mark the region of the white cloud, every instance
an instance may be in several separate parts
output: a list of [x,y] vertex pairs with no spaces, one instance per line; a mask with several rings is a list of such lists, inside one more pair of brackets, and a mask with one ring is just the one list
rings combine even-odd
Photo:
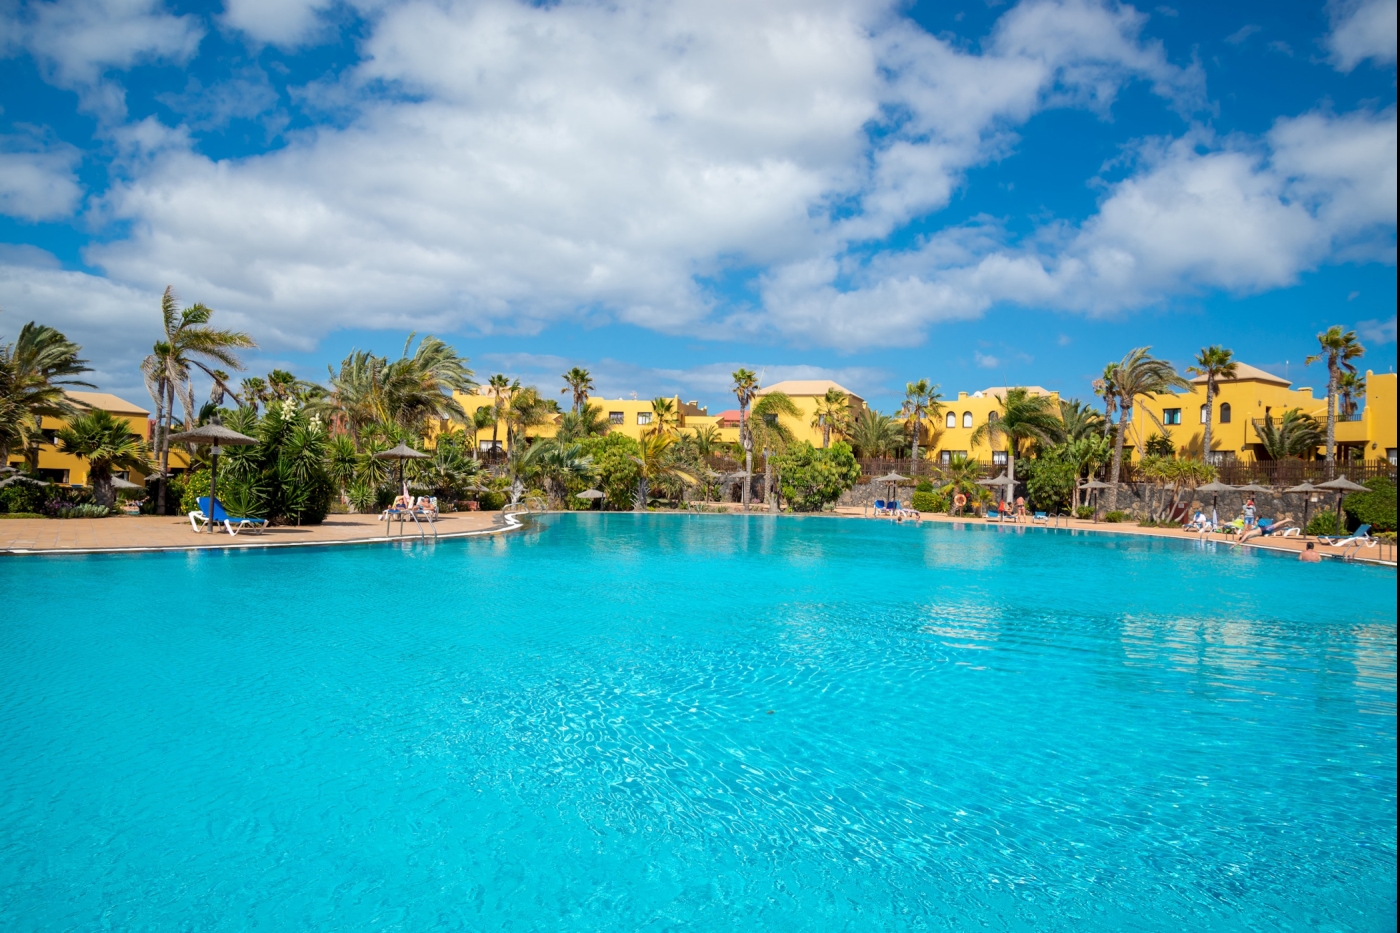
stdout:
[[1357,329],[1363,339],[1374,344],[1395,343],[1397,339],[1397,317],[1393,315],[1387,320],[1368,320],[1358,322]]
[[30,221],[54,220],[69,216],[76,210],[84,192],[74,172],[80,156],[76,148],[32,135],[0,136],[0,213]]
[[1333,28],[1326,41],[1336,67],[1344,71],[1350,71],[1367,58],[1380,65],[1395,63],[1397,54],[1397,0],[1334,0],[1328,7]]
[[8,22],[0,23],[10,35],[9,55],[20,47],[28,49],[52,84],[78,91],[86,109],[115,120],[125,113],[124,93],[119,85],[103,79],[108,70],[123,70],[148,62],[185,62],[195,53],[204,32],[195,15],[174,16],[166,12],[162,0],[57,0],[27,4]]
[[324,25],[318,16],[332,5],[333,0],[226,0],[223,22],[230,27],[243,32],[258,42],[282,46],[294,46],[312,38]]

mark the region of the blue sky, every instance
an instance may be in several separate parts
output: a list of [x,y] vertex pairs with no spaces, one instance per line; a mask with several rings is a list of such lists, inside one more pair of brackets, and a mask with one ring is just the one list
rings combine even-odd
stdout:
[[727,408],[727,373],[741,364],[779,378],[831,376],[888,410],[908,380],[929,377],[949,395],[997,384],[1037,384],[1082,397],[1105,362],[1145,343],[1179,364],[1209,342],[1307,385],[1321,380],[1302,366],[1317,331],[1335,322],[1360,330],[1372,370],[1393,370],[1396,352],[1396,2],[1193,4],[783,2],[559,3],[291,0],[186,3],[155,0],[0,0],[0,336],[32,318],[55,324],[85,344],[104,388],[142,399],[137,364],[156,337],[158,296],[167,283],[259,340],[249,370],[285,366],[314,379],[355,345],[395,355],[410,330],[440,334],[469,356],[481,376],[500,370],[553,390],[567,366],[590,367],[605,395],[676,393]]

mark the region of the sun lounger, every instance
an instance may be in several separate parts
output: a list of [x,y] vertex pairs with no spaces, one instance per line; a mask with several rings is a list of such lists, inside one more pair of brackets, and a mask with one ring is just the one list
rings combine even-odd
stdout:
[[1335,543],[1336,547],[1341,548],[1352,546],[1359,547],[1364,546],[1369,547],[1373,547],[1377,546],[1377,539],[1369,535],[1370,525],[1363,525],[1351,536]]
[[1033,523],[1048,523],[1048,516],[1046,512],[1042,511],[1038,511],[1033,513]]
[[211,520],[216,524],[222,524],[231,536],[249,528],[260,534],[267,528],[267,520],[262,518],[229,516],[220,502],[216,498],[211,511],[209,497],[198,497],[197,502],[199,509],[187,513],[194,531],[198,531],[203,527],[208,527]]
[[416,502],[415,510],[420,517],[425,518],[430,521],[435,521],[439,516],[438,506],[436,497],[420,497]]
[[1371,527],[1369,524],[1362,524],[1354,533],[1343,535],[1317,535],[1317,540],[1320,544],[1340,547],[1349,543],[1354,543],[1359,539],[1363,541],[1370,540],[1369,532]]

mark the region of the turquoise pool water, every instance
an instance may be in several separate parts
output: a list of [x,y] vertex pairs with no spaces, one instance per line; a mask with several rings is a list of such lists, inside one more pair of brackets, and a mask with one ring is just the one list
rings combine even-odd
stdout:
[[8,931],[591,930],[1391,930],[1396,924],[1396,578],[1394,572],[1147,539],[818,519],[616,515],[555,516],[514,537],[415,545],[167,555],[0,559],[0,928]]

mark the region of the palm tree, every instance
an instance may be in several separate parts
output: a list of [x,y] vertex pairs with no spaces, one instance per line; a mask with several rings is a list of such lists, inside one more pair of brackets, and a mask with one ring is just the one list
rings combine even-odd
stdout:
[[750,428],[756,446],[763,450],[765,480],[764,497],[770,511],[777,511],[777,496],[773,493],[776,488],[772,468],[771,455],[786,448],[794,439],[793,433],[782,421],[783,417],[800,418],[802,413],[789,396],[781,392],[771,392],[764,395],[751,407]]
[[579,367],[574,367],[562,375],[566,385],[560,393],[572,392],[572,412],[577,414],[581,406],[585,404],[590,394],[595,388],[591,375],[587,370]]
[[80,347],[54,328],[31,321],[23,326],[15,342],[0,345],[0,469],[7,466],[11,449],[17,445],[24,450],[31,471],[37,470],[39,442],[43,417],[69,418],[79,410],[67,397],[65,387],[92,387],[92,384],[74,377],[90,371],[86,360],[79,358]]
[[600,405],[584,403],[577,412],[566,413],[562,416],[557,437],[573,440],[589,437],[600,437],[609,432],[609,422]]
[[146,445],[142,439],[131,432],[129,424],[100,409],[95,409],[73,419],[57,433],[57,439],[61,450],[87,460],[89,465],[89,482],[92,487],[96,503],[110,508],[116,502],[111,478],[114,470],[145,470],[149,468]]
[[823,448],[829,448],[833,432],[842,435],[848,430],[850,418],[850,403],[848,394],[834,387],[830,387],[816,403],[812,427],[821,429],[823,434]]
[[242,380],[243,398],[244,404],[248,405],[255,413],[268,399],[268,389],[266,381],[262,377],[252,376]]
[[[1059,416],[1058,405],[1048,396],[1033,395],[1023,387],[1008,388],[1005,398],[998,397],[1002,409],[998,417],[990,418],[976,429],[971,436],[972,445],[977,446],[984,442],[992,444],[1000,440],[1006,442],[1008,452],[1007,479],[1015,481],[1015,465],[1023,444],[1029,441],[1047,447],[1063,438],[1064,428]],[[1005,487],[1007,500],[1014,498],[1014,485]]]
[[901,410],[901,415],[905,417],[907,425],[912,432],[912,443],[911,458],[914,462],[916,471],[919,459],[919,442],[924,419],[928,417],[938,418],[943,409],[939,384],[930,384],[927,379],[921,379],[917,382],[906,383],[906,397]]
[[948,463],[942,465],[940,471],[944,482],[940,489],[941,494],[949,497],[950,505],[954,496],[960,493],[968,497],[969,501],[974,500],[983,489],[976,483],[981,477],[981,465],[960,453],[951,457]]
[[193,366],[212,376],[214,365],[242,371],[243,365],[234,350],[256,348],[256,344],[246,333],[209,327],[213,311],[199,302],[180,311],[172,286],[166,288],[161,301],[163,336],[143,362],[142,370],[157,406],[156,424],[159,435],[156,446],[159,462],[159,480],[156,509],[158,514],[164,514],[169,461],[169,436],[174,422],[173,411],[178,394],[184,409],[186,427],[190,426],[196,414],[190,387],[190,371]]
[[1060,415],[1066,441],[1072,442],[1091,436],[1103,436],[1104,418],[1089,405],[1078,400],[1063,400],[1059,402]]
[[1118,396],[1115,379],[1118,363],[1111,363],[1106,365],[1101,377],[1093,381],[1093,391],[1104,399],[1104,405],[1103,430],[1106,437],[1113,431]]
[[1067,433],[1067,442],[1059,448],[1059,456],[1066,462],[1075,466],[1075,486],[1072,497],[1072,508],[1077,508],[1079,504],[1079,480],[1092,477],[1097,468],[1108,461],[1112,446],[1107,437],[1096,431],[1077,438],[1069,438]]
[[1255,427],[1264,451],[1271,459],[1280,460],[1295,458],[1307,459],[1324,441],[1324,433],[1316,418],[1297,408],[1285,411],[1276,425],[1271,414],[1267,414],[1261,423],[1256,421]]
[[558,508],[562,502],[570,480],[582,479],[591,475],[593,467],[592,456],[584,455],[580,444],[555,437],[529,446],[512,447],[510,463],[513,474],[522,480],[535,477],[543,479],[551,508]]
[[493,455],[498,449],[498,425],[510,400],[521,387],[519,380],[513,380],[502,374],[494,374],[488,381],[488,386],[493,398],[493,406],[495,418],[492,424],[492,451]]
[[1366,397],[1366,377],[1356,372],[1343,372],[1338,379],[1339,403],[1339,410],[1343,420],[1352,420],[1356,415],[1358,408],[1358,399]]
[[1123,449],[1127,426],[1131,421],[1135,399],[1139,397],[1151,398],[1178,388],[1189,388],[1189,383],[1180,376],[1168,361],[1158,359],[1150,355],[1150,347],[1140,347],[1134,349],[1113,368],[1111,379],[1112,389],[1120,411],[1118,426],[1114,439],[1114,449],[1111,472],[1108,510],[1116,510]]
[[1188,366],[1186,372],[1194,376],[1204,377],[1206,382],[1205,423],[1203,438],[1203,457],[1208,463],[1212,458],[1214,403],[1218,383],[1223,380],[1231,380],[1236,377],[1238,364],[1232,358],[1232,351],[1216,344],[1206,348],[1202,348],[1195,358],[1195,365]]
[[1317,335],[1321,353],[1305,358],[1305,365],[1325,359],[1328,369],[1326,439],[1326,458],[1329,476],[1335,471],[1335,429],[1338,386],[1342,372],[1356,373],[1356,367],[1350,362],[1364,355],[1365,349],[1358,341],[1354,331],[1343,332],[1341,325],[1334,325],[1324,332]]
[[678,431],[679,417],[674,399],[658,397],[651,401],[652,422],[645,434],[666,434],[675,435]]
[[512,447],[528,443],[528,430],[546,424],[559,413],[558,403],[551,398],[543,398],[534,386],[519,389],[513,393],[506,415],[508,445]]
[[884,457],[897,448],[902,441],[903,434],[896,420],[870,407],[861,410],[853,420],[847,438],[862,457]]
[[676,464],[668,455],[677,438],[668,434],[653,434],[643,437],[639,444],[638,454],[632,457],[638,468],[638,482],[634,511],[645,511],[651,484],[660,480],[675,479],[688,484],[695,484],[700,481],[692,472]]
[[742,368],[732,373],[733,390],[739,405],[740,417],[740,443],[744,451],[745,463],[745,481],[742,494],[743,509],[747,511],[750,504],[754,442],[749,423],[749,407],[759,387],[757,375],[750,370]]
[[692,436],[697,454],[703,459],[707,459],[713,456],[723,443],[721,433],[718,427],[712,424],[695,428]]

